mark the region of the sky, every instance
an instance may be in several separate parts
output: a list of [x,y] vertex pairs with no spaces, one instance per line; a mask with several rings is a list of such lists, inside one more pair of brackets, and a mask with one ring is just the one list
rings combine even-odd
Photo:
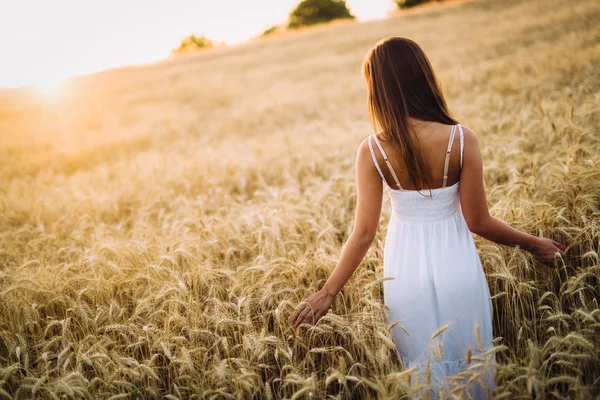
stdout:
[[[148,63],[167,57],[172,49],[178,46],[181,39],[190,34],[205,35],[210,39],[235,44],[249,39],[258,35],[271,25],[283,23],[299,0],[64,0],[0,0],[0,87],[17,87],[27,85],[47,86],[56,84],[69,77],[126,65]],[[353,14],[360,20],[384,17],[393,6],[392,0],[347,0],[347,4]]]

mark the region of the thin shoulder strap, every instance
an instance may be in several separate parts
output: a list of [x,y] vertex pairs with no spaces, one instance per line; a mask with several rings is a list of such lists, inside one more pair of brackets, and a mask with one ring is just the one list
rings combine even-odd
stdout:
[[448,171],[450,156],[452,146],[456,131],[457,126],[453,124],[451,131],[448,145],[446,153],[443,178],[443,183],[442,187],[445,187],[446,185],[447,180],[448,176]]
[[463,157],[464,140],[463,133],[462,125],[458,124],[458,128],[460,133],[460,169],[462,169]]
[[376,143],[376,144],[380,151],[388,168],[390,171],[396,184],[399,189],[403,189],[396,174],[384,150],[379,141],[375,135],[372,135]]
[[372,139],[373,135],[368,136],[368,143],[371,155],[375,166],[382,180],[387,184],[387,182],[381,170],[378,162],[376,158],[372,144]]

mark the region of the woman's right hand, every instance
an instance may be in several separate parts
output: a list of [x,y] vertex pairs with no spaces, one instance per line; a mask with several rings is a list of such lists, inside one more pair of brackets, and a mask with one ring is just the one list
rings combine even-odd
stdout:
[[562,253],[566,246],[551,239],[537,237],[534,246],[530,250],[531,253],[537,261],[546,265],[554,265],[554,261],[556,253]]

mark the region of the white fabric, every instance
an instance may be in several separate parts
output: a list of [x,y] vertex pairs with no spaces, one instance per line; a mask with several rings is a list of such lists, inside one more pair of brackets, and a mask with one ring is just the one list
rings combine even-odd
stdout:
[[[432,189],[430,199],[427,189],[419,193],[415,190],[395,190],[386,185],[391,199],[392,208],[384,249],[384,278],[395,278],[383,282],[387,321],[391,325],[395,322],[402,324],[392,327],[392,339],[406,368],[416,367],[411,376],[411,384],[415,384],[418,375],[421,384],[425,382],[427,360],[431,360],[431,396],[436,399],[440,388],[448,397],[451,384],[446,377],[454,375],[477,363],[482,363],[477,357],[484,358],[479,353],[493,347],[492,315],[493,311],[489,289],[478,253],[462,212],[457,184],[441,188]],[[494,387],[495,356],[491,355],[491,366],[486,369],[480,368],[482,385],[475,381],[468,386],[473,399],[491,398]],[[431,341],[432,335],[447,323],[451,325]],[[444,353],[443,359],[437,360],[432,349],[439,355],[438,340]],[[372,158],[383,180],[383,176],[371,147]],[[471,364],[467,365],[466,360],[469,347],[472,352]],[[475,330],[476,324],[479,330],[481,350],[478,345]],[[465,385],[469,377],[460,381]],[[462,160],[462,143],[461,139],[461,164]]]
[[462,170],[463,158],[464,139],[464,138],[462,126],[459,124],[458,123],[458,128],[460,132],[460,167]]

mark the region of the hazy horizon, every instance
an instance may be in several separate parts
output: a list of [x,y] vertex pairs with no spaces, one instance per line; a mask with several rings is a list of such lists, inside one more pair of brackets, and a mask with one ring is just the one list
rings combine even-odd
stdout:
[[[246,41],[258,35],[270,26],[284,22],[298,0],[265,0],[254,3],[237,0],[226,2],[216,2],[181,0],[174,4],[161,0],[150,3],[134,0],[123,3],[113,0],[83,4],[74,0],[58,0],[52,3],[39,3],[32,0],[0,4],[0,52],[3,58],[0,74],[0,87],[17,87],[33,85],[45,86],[56,84],[67,78],[119,67],[158,61],[168,56],[171,49],[176,48],[182,38],[190,34],[205,35],[211,39],[232,44]],[[347,0],[347,4],[355,16],[362,20],[384,17],[393,6],[392,0]]]

